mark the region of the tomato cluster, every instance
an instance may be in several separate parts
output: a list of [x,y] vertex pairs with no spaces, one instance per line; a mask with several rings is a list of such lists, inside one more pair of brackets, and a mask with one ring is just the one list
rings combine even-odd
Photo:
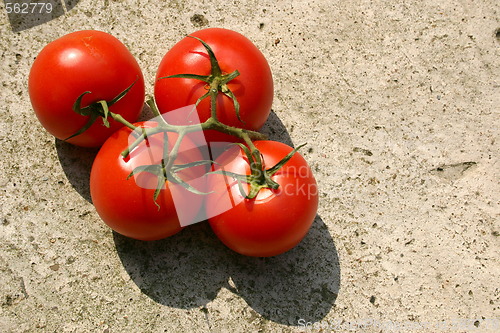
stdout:
[[[258,131],[267,120],[273,99],[273,82],[270,68],[264,56],[253,43],[241,34],[227,29],[211,28],[198,31],[180,41],[165,54],[158,68],[154,89],[154,102],[148,102],[157,117],[145,122],[137,122],[145,102],[145,87],[142,73],[133,55],[118,39],[104,32],[88,30],[71,33],[48,44],[34,61],[29,77],[29,92],[34,111],[43,126],[56,137],[76,145],[100,147],[91,170],[90,187],[92,200],[98,214],[107,225],[120,234],[140,240],[156,240],[171,236],[190,224],[207,220],[219,239],[236,252],[250,256],[274,256],[289,250],[298,244],[307,233],[314,220],[318,204],[317,185],[311,170],[304,158],[291,147],[279,142],[266,140]],[[187,110],[182,117],[177,116],[180,110]]]

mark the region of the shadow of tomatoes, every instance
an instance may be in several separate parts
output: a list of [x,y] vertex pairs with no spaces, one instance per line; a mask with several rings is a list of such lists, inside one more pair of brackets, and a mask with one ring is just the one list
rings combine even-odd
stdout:
[[[245,257],[230,250],[219,241],[205,221],[188,227],[178,234],[163,240],[148,242],[134,240],[113,232],[116,250],[123,265],[132,280],[143,293],[159,304],[184,309],[203,307],[215,299],[221,288],[225,288],[243,298],[249,306],[268,320],[287,325],[298,325],[298,320],[302,318],[313,322],[320,321],[330,312],[335,302],[339,291],[341,278],[338,253],[333,240],[321,216],[317,216],[308,234],[297,247],[279,256],[268,258]],[[90,202],[89,177],[93,159],[98,151],[73,146],[56,139],[56,147],[61,165],[68,179],[77,192]],[[287,130],[275,113],[272,112],[262,131],[272,140],[279,141],[294,146]]]
[[[155,242],[143,242],[130,239],[114,232],[114,238],[117,251],[126,271],[142,292],[158,303],[172,307],[187,309],[204,306],[216,298],[221,287],[227,288],[244,299],[251,308],[269,320],[288,325],[297,325],[300,317],[312,322],[319,321],[329,313],[335,302],[340,286],[340,272],[338,254],[334,243],[321,217],[317,216],[309,233],[297,247],[281,255],[268,258],[245,257],[226,248],[215,236],[206,221],[188,227],[175,236]],[[234,282],[229,285],[229,277]]]

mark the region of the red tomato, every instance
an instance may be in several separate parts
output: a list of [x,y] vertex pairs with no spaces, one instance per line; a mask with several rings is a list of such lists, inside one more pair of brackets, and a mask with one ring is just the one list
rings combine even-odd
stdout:
[[[169,182],[165,182],[156,201],[160,208],[155,204],[154,195],[158,182],[158,177],[148,172],[140,172],[128,179],[127,178],[136,167],[143,165],[160,164],[164,154],[163,148],[164,142],[163,133],[151,135],[131,152],[127,158],[123,158],[120,154],[135,138],[130,136],[132,132],[128,127],[122,127],[109,138],[104,144],[97,155],[92,167],[90,181],[91,197],[96,210],[104,222],[115,231],[123,235],[140,240],[156,240],[170,236],[180,231],[184,225],[196,222],[196,217],[201,208],[205,196],[190,192],[180,185],[174,185]],[[181,144],[176,164],[184,164],[201,160],[202,156],[198,149],[186,136]],[[178,173],[179,177],[200,191],[204,190],[203,170],[195,167],[182,170]],[[168,138],[169,149],[171,149],[178,135],[169,131]],[[135,124],[146,128],[157,126],[153,121]]]
[[[145,91],[143,75],[136,60],[125,46],[119,40],[105,32],[86,30],[71,33],[53,41],[43,48],[35,60],[30,71],[28,85],[32,105],[38,118],[47,131],[59,139],[63,140],[74,134],[86,124],[88,117],[77,114],[72,109],[74,103],[81,94],[87,91],[91,92],[82,98],[82,107],[101,100],[110,101],[137,80],[131,90],[119,101],[110,107],[110,111],[120,114],[127,120],[131,122],[136,121],[144,105]],[[107,138],[123,125],[109,118],[110,128],[104,126],[100,118],[85,132],[67,141],[80,146],[101,146]]]
[[[211,174],[208,181],[209,189],[214,192],[207,197],[206,210],[210,225],[217,236],[226,246],[243,255],[263,257],[278,255],[291,249],[299,243],[307,233],[315,218],[318,204],[318,194],[316,182],[311,170],[302,156],[297,153],[277,172],[270,178],[280,185],[277,190],[262,189],[254,199],[247,199],[242,196],[237,181],[228,175]],[[235,146],[218,157],[216,161],[222,170],[239,174],[251,174],[247,158],[240,147]],[[271,141],[256,141],[255,146],[260,150],[268,168],[274,166],[293,149],[282,143]],[[244,190],[248,193],[248,185],[242,182]]]
[[[226,84],[240,103],[240,116],[243,121],[238,120],[232,99],[219,92],[217,103],[217,114],[219,121],[230,126],[254,130],[260,129],[267,119],[270,112],[273,98],[273,82],[270,68],[264,56],[251,41],[242,35],[234,31],[218,28],[209,28],[195,32],[191,35],[200,38],[210,46],[216,57],[223,74],[229,74],[238,69],[240,75]],[[157,72],[154,93],[159,110],[164,113],[196,103],[197,99],[207,93],[207,87],[205,82],[196,79],[174,78],[157,79],[167,76],[177,74],[188,74],[207,75],[211,74],[211,66],[207,52],[201,42],[191,37],[185,37],[164,55]],[[209,118],[211,113],[209,96],[197,106],[199,119],[202,123]],[[236,141],[232,136],[209,130],[206,134],[207,141]],[[187,119],[179,120],[178,124],[188,124]]]

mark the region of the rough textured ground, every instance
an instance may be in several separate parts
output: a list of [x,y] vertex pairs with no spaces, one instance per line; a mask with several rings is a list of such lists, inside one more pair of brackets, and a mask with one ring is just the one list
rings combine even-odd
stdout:
[[[75,0],[56,19],[25,29],[32,21],[9,21],[4,6],[0,6],[0,185],[1,193],[0,238],[0,332],[287,332],[291,331],[432,332],[500,331],[499,115],[500,95],[500,4],[495,0],[349,1],[308,0],[238,1],[115,1]],[[44,45],[67,32],[89,28],[110,32],[125,43],[138,60],[146,76],[148,93],[152,93],[154,75],[162,55],[183,36],[203,27],[223,27],[239,31],[252,40],[268,58],[275,80],[274,111],[265,130],[275,139],[290,143],[310,143],[303,154],[315,171],[321,194],[318,216],[309,235],[295,250],[269,260],[239,257],[221,245],[205,224],[198,224],[169,239],[151,243],[133,241],[112,233],[100,220],[89,200],[88,176],[95,151],[72,147],[50,137],[36,120],[27,95],[27,76],[33,59]]]

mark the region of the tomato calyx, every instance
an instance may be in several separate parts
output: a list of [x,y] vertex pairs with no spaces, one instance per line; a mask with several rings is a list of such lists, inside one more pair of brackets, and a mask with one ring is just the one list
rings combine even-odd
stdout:
[[[273,180],[272,176],[278,172],[293,156],[300,148],[306,145],[306,143],[302,144],[295,148],[272,167],[266,169],[264,161],[261,154],[251,141],[247,144],[252,148],[240,143],[234,143],[242,149],[250,165],[250,174],[240,174],[228,171],[222,169],[210,172],[213,174],[220,174],[231,177],[236,181],[241,195],[247,199],[254,199],[262,189],[267,188],[267,189],[276,190],[279,188],[280,184]],[[245,191],[243,187],[243,182],[251,186],[248,195]]]
[[[160,205],[156,202],[161,191],[167,183],[168,181],[174,184],[180,185],[192,193],[201,195],[209,194],[198,190],[180,177],[178,174],[179,172],[189,168],[207,165],[213,162],[210,160],[202,160],[179,164],[174,164],[178,156],[178,151],[182,138],[178,138],[175,143],[174,148],[170,151],[168,150],[169,140],[167,132],[163,132],[163,157],[159,164],[154,164],[140,165],[134,168],[131,173],[127,176],[127,180],[136,175],[142,172],[147,172],[157,177],[157,182],[153,197],[155,205],[160,209]],[[145,134],[144,127],[141,128]]]
[[81,134],[91,127],[98,118],[101,117],[105,127],[109,128],[110,126],[108,119],[109,116],[130,128],[134,126],[131,124],[120,115],[109,111],[109,108],[123,98],[132,88],[140,77],[137,77],[134,82],[110,101],[102,100],[93,103],[85,107],[81,107],[82,100],[85,95],[93,93],[90,91],[85,91],[78,97],[73,105],[73,111],[80,115],[89,117],[85,125],[76,132],[63,140],[66,141]]
[[211,118],[217,119],[215,103],[216,97],[220,92],[232,100],[237,118],[240,122],[245,123],[240,116],[240,106],[236,97],[226,84],[241,74],[236,70],[228,74],[223,74],[216,57],[212,49],[206,42],[199,38],[194,36],[187,36],[198,40],[204,47],[208,54],[211,66],[211,72],[209,75],[187,74],[177,74],[158,78],[158,80],[170,78],[183,78],[200,80],[201,81],[206,82],[209,88],[207,92],[196,100],[195,107],[203,100],[209,97],[211,98]]
[[166,168],[166,164],[167,164],[163,158],[160,164],[142,165],[138,166],[127,176],[127,180],[136,175],[142,172],[147,172],[157,177],[157,184],[153,196],[154,203],[160,211],[160,205],[156,202],[161,191],[168,182],[184,187],[187,190],[195,194],[202,195],[206,195],[210,193],[200,191],[178,176],[178,172],[188,168],[210,164],[213,162],[205,160],[182,164],[173,164],[170,168]]

